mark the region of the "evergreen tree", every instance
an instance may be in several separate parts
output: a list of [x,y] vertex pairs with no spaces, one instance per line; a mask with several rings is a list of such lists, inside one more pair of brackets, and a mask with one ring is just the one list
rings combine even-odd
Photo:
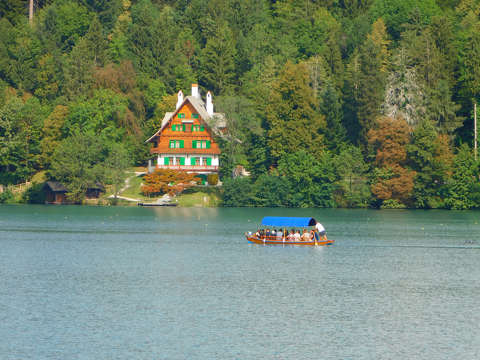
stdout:
[[371,194],[367,181],[367,175],[368,166],[365,162],[360,149],[354,146],[347,146],[342,149],[339,154],[335,156],[334,160],[335,168],[339,178],[336,183],[335,200],[337,206],[348,207],[367,207],[370,202]]
[[86,40],[82,38],[73,49],[67,59],[66,59],[63,67],[64,71],[64,79],[65,77],[63,93],[71,100],[90,95],[93,84],[94,61],[94,57],[88,46]]
[[79,39],[85,35],[89,28],[90,20],[91,15],[85,7],[74,1],[59,0],[44,8],[39,16],[39,21],[38,32],[40,37],[48,48],[49,52],[54,52],[60,50],[63,52],[69,52],[76,44]]
[[68,107],[61,105],[57,105],[44,121],[42,132],[42,138],[40,142],[41,152],[39,159],[40,165],[44,168],[48,168],[50,164],[52,156],[54,152],[59,144],[61,140],[62,134],[62,128],[64,125],[65,119],[68,114]]
[[90,24],[89,29],[85,36],[86,46],[89,50],[93,57],[93,64],[98,67],[103,65],[105,61],[107,45],[106,41],[104,37],[102,25],[96,16],[95,16]]
[[325,142],[329,150],[335,150],[343,145],[346,140],[346,130],[342,123],[343,114],[341,102],[336,90],[332,84],[328,83],[321,97],[320,107],[321,111],[325,116],[326,122],[326,127]]
[[451,168],[451,158],[445,155],[451,153],[448,144],[443,142],[439,136],[435,127],[432,122],[425,120],[417,126],[412,136],[412,143],[407,147],[411,168],[416,171],[414,183],[413,196],[415,202],[415,206],[419,208],[438,208],[444,206],[443,200],[446,196],[446,185],[448,177],[448,173]]
[[60,84],[60,75],[61,77],[58,61],[54,58],[52,54],[48,53],[40,57],[38,64],[38,68],[36,72],[36,76],[35,89],[34,93],[41,99],[45,99],[51,101],[55,99],[58,95]]
[[480,207],[480,187],[478,183],[478,175],[480,168],[480,163],[473,158],[471,149],[467,145],[463,144],[456,155],[454,161],[452,179],[449,185],[448,198],[447,196],[446,203],[447,207],[453,209],[468,209],[478,207]]
[[359,105],[360,93],[360,66],[358,52],[355,50],[346,68],[344,88],[344,96],[345,100],[344,104],[344,122],[347,132],[348,137],[352,143],[358,144],[360,135],[360,124],[358,118],[357,110]]
[[359,90],[357,94],[358,102],[357,118],[360,126],[360,139],[364,145],[367,141],[367,132],[372,128],[376,118],[380,112],[381,106],[383,102],[388,68],[388,57],[389,55],[387,47],[388,44],[385,26],[380,18],[373,24],[372,31],[364,44],[360,49],[358,61],[359,65],[359,71],[358,82]]
[[315,154],[319,154],[324,146],[322,133],[325,131],[325,117],[317,111],[311,89],[308,84],[309,84],[308,72],[305,64],[294,65],[288,61],[273,85],[273,89],[270,100],[266,108],[266,117],[268,128],[267,132],[268,144],[272,158],[275,162],[281,157],[286,154],[298,151],[302,149]]
[[206,88],[213,90],[214,94],[220,95],[225,93],[232,89],[235,76],[235,60],[236,51],[232,33],[228,26],[224,25],[218,28],[214,37],[210,38],[207,42],[202,54],[201,61],[201,66],[200,79]]

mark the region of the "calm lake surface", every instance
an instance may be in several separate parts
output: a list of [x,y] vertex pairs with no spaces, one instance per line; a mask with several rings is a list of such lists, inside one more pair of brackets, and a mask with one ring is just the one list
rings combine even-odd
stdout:
[[[0,206],[0,359],[352,359],[480,359],[480,212],[376,210],[305,209],[221,209],[52,206]],[[323,223],[336,245],[326,248],[279,247],[248,244],[242,233],[254,229],[264,215],[281,216],[313,216]]]

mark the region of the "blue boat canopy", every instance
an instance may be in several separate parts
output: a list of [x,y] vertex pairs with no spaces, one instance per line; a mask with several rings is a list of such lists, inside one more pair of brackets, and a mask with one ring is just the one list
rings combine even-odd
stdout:
[[301,227],[314,226],[317,222],[314,218],[308,217],[264,217],[262,220],[262,225],[269,226],[279,226],[284,227],[288,226],[297,227]]

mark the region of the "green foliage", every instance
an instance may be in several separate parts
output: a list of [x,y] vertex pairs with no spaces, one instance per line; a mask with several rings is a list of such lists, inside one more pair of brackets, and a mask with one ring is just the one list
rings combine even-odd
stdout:
[[88,133],[75,132],[69,137],[62,141],[55,151],[51,161],[50,177],[64,184],[68,191],[67,196],[73,201],[78,203],[82,201],[85,195],[87,188],[99,182],[103,182],[104,166],[104,146],[94,134]]
[[44,189],[45,183],[35,183],[27,189],[22,195],[22,202],[26,203],[37,204],[44,204],[45,202],[45,193]]
[[325,119],[323,115],[319,113],[315,107],[311,89],[308,84],[309,78],[306,65],[302,64],[297,65],[287,62],[273,86],[270,101],[267,105],[266,110],[266,117],[268,128],[267,136],[271,156],[275,162],[286,154],[301,150],[308,151],[312,153],[319,153],[324,146],[322,132],[325,132]]
[[392,37],[398,39],[405,25],[406,24],[413,21],[418,21],[420,24],[425,25],[430,23],[432,17],[441,13],[440,9],[434,0],[424,0],[420,1],[414,0],[404,0],[400,1],[396,0],[375,0],[370,10],[370,15],[372,19],[383,18],[387,26],[389,32]]
[[443,207],[443,200],[446,196],[446,183],[448,179],[448,171],[450,171],[450,165],[444,157],[441,157],[442,152],[449,152],[448,143],[446,147],[440,145],[445,145],[438,141],[438,134],[432,122],[428,121],[424,121],[414,131],[411,145],[408,146],[408,156],[411,160],[411,168],[417,172],[414,183],[413,195],[416,207],[421,208],[434,208]]
[[10,189],[8,188],[7,188],[2,191],[4,192],[0,192],[0,204],[5,203],[12,203],[14,200],[14,196]]
[[235,178],[226,179],[223,184],[224,193],[223,196],[223,206],[228,207],[243,207],[254,206],[255,204],[252,198],[252,185],[250,179],[246,177],[239,177]]
[[325,152],[315,156],[301,150],[294,153],[284,155],[279,161],[278,170],[280,175],[285,177],[288,181],[290,190],[285,203],[289,206],[294,207],[330,207],[334,206],[333,197],[333,183],[336,179],[334,168],[333,160],[329,154]]
[[8,1],[4,1],[0,2],[0,19],[4,19],[8,21],[13,24],[18,22],[22,22],[22,18],[26,19],[27,13],[24,0],[10,0]]
[[58,48],[64,51],[68,51],[72,49],[80,38],[85,35],[89,27],[91,16],[87,8],[76,2],[65,0],[59,0],[43,9],[39,15],[39,25],[40,35],[45,41],[51,49]]
[[108,150],[108,155],[105,160],[103,169],[104,173],[102,177],[106,183],[113,186],[114,197],[117,198],[120,191],[125,184],[125,181],[127,177],[127,173],[126,171],[132,164],[132,160],[125,146],[120,143],[113,143]]
[[95,133],[102,138],[120,142],[126,133],[128,101],[124,96],[107,89],[95,90],[93,96],[87,100],[82,100],[73,104],[65,121],[64,127],[64,133],[70,135],[79,130]]
[[36,98],[32,97],[25,101],[13,95],[0,110],[0,183],[6,184],[13,183],[18,183],[27,180],[35,171],[39,167],[38,158],[40,151],[40,142],[42,122],[45,116],[44,109]]
[[255,182],[252,189],[255,206],[274,207],[287,206],[287,199],[288,199],[290,190],[288,180],[284,177],[266,174],[262,174]]
[[402,203],[395,199],[388,199],[384,201],[383,202],[381,206],[382,209],[405,209],[406,207],[406,205]]
[[354,146],[348,146],[343,149],[340,152],[334,159],[336,173],[339,179],[336,181],[335,200],[336,204],[343,207],[366,207],[370,204],[371,194],[367,180],[367,176],[368,166],[365,162],[360,149]]
[[213,90],[214,94],[223,94],[232,89],[235,72],[235,62],[236,51],[233,40],[233,35],[228,26],[224,25],[217,29],[214,36],[208,40],[202,54],[201,61],[201,66],[200,79],[208,88]]
[[461,210],[479,207],[480,191],[478,175],[480,170],[480,163],[474,160],[471,149],[467,145],[462,145],[457,154],[454,161],[452,178],[449,184],[448,196],[445,202],[448,208]]

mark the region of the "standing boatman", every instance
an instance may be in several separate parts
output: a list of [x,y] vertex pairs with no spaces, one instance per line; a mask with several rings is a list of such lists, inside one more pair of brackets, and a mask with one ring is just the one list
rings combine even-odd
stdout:
[[321,240],[327,240],[326,233],[325,229],[322,224],[317,221],[315,227],[315,228],[319,235]]

